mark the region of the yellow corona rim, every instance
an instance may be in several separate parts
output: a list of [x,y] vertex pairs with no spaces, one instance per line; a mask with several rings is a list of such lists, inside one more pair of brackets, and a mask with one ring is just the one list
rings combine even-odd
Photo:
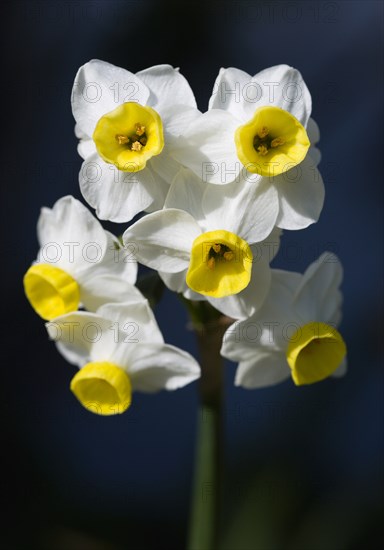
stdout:
[[25,293],[30,303],[36,312],[45,320],[50,320],[67,313],[77,310],[80,302],[80,290],[78,285],[71,275],[59,268],[48,264],[34,264],[27,272],[24,277],[24,287]]
[[323,380],[332,374],[340,365],[346,354],[346,345],[340,333],[334,328],[324,323],[316,322],[312,322],[298,328],[292,336],[286,352],[287,361],[291,369],[292,378],[296,385],[309,384]]
[[126,102],[100,118],[94,131],[93,138],[98,152],[105,162],[113,164],[121,171],[136,172],[144,169],[148,160],[153,156],[160,154],[164,146],[163,127],[161,118],[157,112],[150,107],[141,105],[135,102]]
[[201,294],[218,298],[236,294],[246,288],[249,283],[251,276],[253,255],[248,243],[238,236],[225,230],[217,230],[205,233],[196,238],[192,245],[190,265],[186,277],[186,282],[191,289]]
[[104,416],[119,414],[125,412],[131,404],[131,397],[132,393],[130,380],[126,372],[118,366],[108,362],[92,362],[85,365],[73,378],[70,385],[71,390],[83,406],[91,412]]
[[256,173],[268,177],[276,176],[287,171],[303,161],[310,146],[309,138],[305,129],[297,119],[287,111],[274,106],[257,108],[252,120],[236,129],[235,140],[238,158],[249,172]]

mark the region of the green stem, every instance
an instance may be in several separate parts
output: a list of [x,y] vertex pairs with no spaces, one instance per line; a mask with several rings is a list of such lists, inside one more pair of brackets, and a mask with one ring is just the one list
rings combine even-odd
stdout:
[[199,385],[201,406],[199,413],[195,469],[188,542],[187,546],[188,550],[217,550],[220,527],[220,508],[222,477],[222,428],[223,384],[223,362],[219,352],[224,332],[228,325],[227,318],[216,316],[216,321],[210,320],[200,329],[195,328],[201,360],[201,377]]

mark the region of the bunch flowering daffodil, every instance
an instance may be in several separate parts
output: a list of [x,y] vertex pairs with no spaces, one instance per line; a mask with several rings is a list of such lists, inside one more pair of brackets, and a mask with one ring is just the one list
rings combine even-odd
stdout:
[[183,293],[186,298],[193,300],[206,300],[220,312],[232,318],[244,318],[252,314],[262,303],[268,293],[270,282],[270,272],[269,263],[277,253],[281,231],[269,226],[267,213],[270,206],[264,195],[251,186],[235,185],[227,188],[228,193],[215,186],[208,186],[189,169],[181,169],[174,179],[166,199],[164,209],[145,216],[128,228],[122,236],[126,246],[135,246],[137,260],[158,272],[170,290]]
[[302,76],[297,70],[286,65],[279,65],[260,72],[252,77],[243,71],[233,68],[221,69],[215,83],[213,93],[209,102],[209,110],[198,117],[187,127],[172,152],[172,156],[191,169],[206,182],[220,185],[238,181],[247,182],[262,188],[266,198],[273,207],[269,211],[271,224],[283,229],[302,229],[318,220],[324,201],[324,185],[317,167],[320,152],[314,147],[319,138],[318,127],[311,117],[311,96]]
[[59,350],[69,362],[78,366],[80,370],[73,378],[70,385],[71,390],[83,406],[91,412],[104,416],[122,413],[131,405],[132,391],[155,392],[162,389],[173,390],[181,388],[197,379],[200,374],[200,367],[192,356],[174,346],[165,344],[161,333],[151,309],[145,299],[141,295],[129,297],[124,303],[103,305],[94,313],[81,311],[65,314],[46,324],[48,334],[56,343]]
[[309,266],[304,275],[297,273],[279,270],[272,270],[272,280],[269,294],[262,306],[254,315],[244,321],[238,321],[229,328],[224,336],[221,352],[222,356],[239,363],[234,384],[246,388],[256,388],[277,384],[291,376],[296,385],[304,385],[320,381],[332,375],[341,376],[346,371],[346,344],[337,329],[341,319],[341,306],[342,296],[339,288],[342,278],[342,267],[336,256],[330,253],[324,253],[314,263]]
[[[128,224],[123,237],[115,238],[76,198],[64,196],[51,209],[43,208],[38,223],[39,254],[24,276],[25,294],[34,309],[46,322],[47,333],[65,359],[79,368],[70,383],[70,389],[86,410],[106,417],[128,410],[134,391],[150,392],[179,389],[199,378],[200,408],[191,530],[188,547],[216,549],[219,537],[220,439],[223,398],[223,357],[238,363],[234,385],[250,388],[268,387],[291,377],[295,385],[308,385],[346,372],[346,344],[337,329],[341,318],[341,264],[335,255],[326,252],[302,274],[269,267],[279,250],[283,230],[301,230],[318,220],[324,201],[324,185],[318,169],[320,131],[311,116],[312,98],[299,71],[286,65],[271,67],[252,76],[235,68],[220,69],[206,113],[199,112],[190,86],[179,70],[164,64],[133,73],[103,61],[92,60],[78,69],[72,92],[72,106],[79,153],[83,160],[79,176],[80,191],[99,219]],[[179,295],[188,312],[197,340],[201,367],[189,353],[165,343],[151,308],[161,299],[164,285]],[[199,496],[206,479],[212,480],[208,506],[202,507]],[[137,280],[138,261],[156,271]]]
[[177,142],[178,137],[199,114],[193,93],[186,79],[175,69],[169,65],[156,65],[135,74],[100,60],[92,60],[80,68],[75,79],[72,95],[73,114],[76,121],[75,133],[80,140],[78,150],[84,161],[79,175],[80,189],[87,202],[96,209],[98,217],[116,222],[128,222],[141,211],[151,211],[162,208],[169,184],[181,165],[171,157],[173,144]]
[[111,233],[103,229],[99,221],[77,200],[70,196],[65,196],[57,201],[52,209],[42,208],[37,227],[40,249],[36,260],[23,277],[25,293],[34,310],[45,320],[51,320],[59,316],[76,310],[82,306],[90,311],[94,311],[103,304],[109,302],[121,301],[122,299],[140,295],[139,291],[134,286],[137,274],[137,263],[134,257],[124,251],[116,237]]

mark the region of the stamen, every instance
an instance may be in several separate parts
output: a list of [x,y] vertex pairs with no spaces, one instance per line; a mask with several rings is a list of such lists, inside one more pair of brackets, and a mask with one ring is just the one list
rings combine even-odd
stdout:
[[123,145],[129,143],[130,140],[129,139],[127,136],[121,134],[117,134],[115,137],[116,140],[118,141],[119,145]]
[[284,144],[285,143],[285,139],[282,137],[277,137],[271,141],[271,147],[274,148]]
[[134,141],[136,142],[132,143],[131,150],[135,151],[139,151],[141,150],[143,146],[139,141]]
[[215,266],[215,259],[216,258],[212,257],[208,259],[207,263],[207,267],[211,270],[213,270]]
[[264,156],[267,155],[268,151],[268,147],[262,144],[260,144],[257,149],[257,151],[260,155]]
[[228,251],[224,253],[223,256],[226,261],[231,261],[234,257],[234,253],[232,251]]
[[268,127],[264,126],[257,132],[257,134],[261,140],[262,139],[264,138],[269,134],[269,130]]
[[212,245],[212,247],[215,253],[219,253],[221,249],[221,244],[216,243]]
[[135,125],[136,129],[136,133],[138,136],[142,136],[145,132],[145,126],[140,124],[141,123],[138,123]]

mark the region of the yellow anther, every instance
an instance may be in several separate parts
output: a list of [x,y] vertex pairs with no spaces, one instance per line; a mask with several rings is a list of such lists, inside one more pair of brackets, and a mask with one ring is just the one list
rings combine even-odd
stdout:
[[269,133],[269,131],[268,127],[264,126],[257,132],[258,137],[261,139],[265,138]]
[[219,253],[221,249],[221,244],[216,243],[212,245],[212,249],[213,249],[215,253]]
[[215,259],[216,258],[212,257],[208,259],[207,263],[207,267],[211,270],[213,270],[215,267]]
[[234,257],[234,253],[232,251],[228,251],[223,254],[225,260],[227,261],[231,261]]
[[264,156],[267,155],[268,151],[268,148],[264,145],[262,144],[258,146],[257,151],[260,155]]
[[136,133],[138,136],[142,136],[145,132],[145,126],[138,123],[135,125],[136,129]]
[[131,150],[136,151],[140,151],[142,149],[143,145],[138,141],[137,141],[133,143],[132,142],[131,149]]
[[285,143],[285,139],[282,137],[277,137],[271,141],[271,147],[274,148],[284,144]]
[[126,136],[121,134],[117,134],[115,137],[116,140],[118,141],[119,145],[123,145],[129,142],[129,138]]

